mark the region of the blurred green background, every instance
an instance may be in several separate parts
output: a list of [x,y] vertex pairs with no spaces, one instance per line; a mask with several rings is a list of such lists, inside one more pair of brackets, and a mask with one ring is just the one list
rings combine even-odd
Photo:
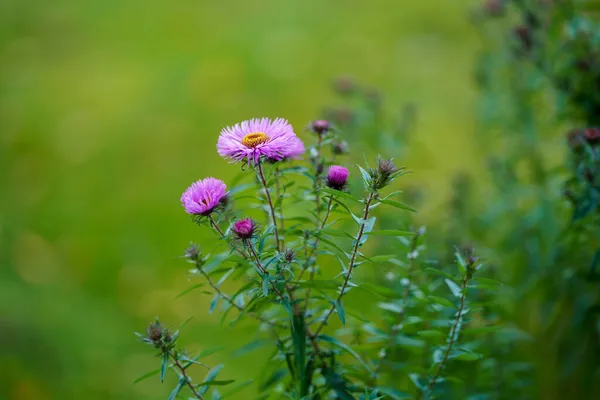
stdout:
[[[134,379],[159,365],[149,348],[137,341],[131,332],[140,331],[157,315],[174,327],[194,315],[181,342],[193,351],[223,344],[227,348],[207,358],[207,364],[226,363],[223,378],[248,379],[258,373],[257,355],[231,359],[231,350],[248,339],[252,326],[229,329],[219,326],[219,315],[207,315],[209,297],[196,292],[177,300],[176,295],[188,286],[187,265],[179,257],[192,239],[209,249],[216,243],[212,235],[190,222],[178,203],[180,194],[192,181],[210,174],[228,180],[239,170],[216,156],[215,145],[220,128],[254,116],[287,117],[298,132],[334,99],[330,81],[343,74],[381,90],[391,111],[408,101],[417,105],[419,120],[406,158],[399,162],[417,172],[405,181],[428,190],[430,203],[416,205],[424,223],[442,215],[437,206],[446,197],[453,173],[473,165],[473,160],[463,157],[473,134],[476,92],[470,78],[479,44],[476,31],[467,21],[473,0],[297,1],[103,0],[5,0],[0,3],[0,333],[0,399],[165,399],[173,385],[161,385],[157,378],[133,385]],[[253,398],[252,389],[246,389],[237,398]]]

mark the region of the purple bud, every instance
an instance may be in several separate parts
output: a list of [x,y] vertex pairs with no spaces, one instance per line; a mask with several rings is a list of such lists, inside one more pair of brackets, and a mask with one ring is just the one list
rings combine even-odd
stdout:
[[356,89],[356,85],[353,79],[349,77],[345,76],[342,76],[337,79],[334,83],[335,90],[340,94],[345,95],[347,95],[353,93]]
[[341,155],[346,154],[349,152],[349,146],[347,142],[345,141],[341,141],[333,143],[332,148],[332,152],[337,155]]
[[234,233],[237,238],[244,240],[250,239],[255,233],[256,229],[256,225],[255,221],[249,218],[244,218],[246,219],[239,220],[234,223],[233,230]]
[[333,189],[338,190],[342,190],[345,188],[349,174],[349,170],[341,166],[334,165],[329,167],[327,179],[327,186]]
[[319,135],[322,135],[326,133],[331,129],[331,125],[329,121],[325,120],[316,120],[312,122],[312,130]]
[[593,144],[600,143],[600,128],[594,128],[596,127],[592,128],[589,128],[585,129],[584,133],[585,139],[586,139],[588,143]]

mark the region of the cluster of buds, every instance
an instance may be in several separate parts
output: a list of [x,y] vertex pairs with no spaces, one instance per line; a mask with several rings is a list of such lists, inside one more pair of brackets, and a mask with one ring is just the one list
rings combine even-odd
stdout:
[[201,268],[205,264],[206,260],[203,253],[201,251],[199,246],[191,242],[190,244],[184,253],[184,257],[191,263],[195,265],[197,268]]
[[479,261],[479,257],[475,255],[475,250],[472,248],[464,251],[465,255],[465,263],[467,279],[471,279],[474,273],[478,270],[480,266]]
[[172,350],[175,346],[175,341],[176,337],[169,332],[168,328],[164,327],[157,318],[154,323],[150,323],[146,330],[146,335],[137,334],[141,339],[142,341],[151,345],[155,348],[161,351],[161,353],[167,353]]
[[367,171],[368,176],[365,177],[365,184],[368,189],[373,192],[377,192],[387,186],[397,177],[403,174],[403,169],[398,167],[394,164],[393,159],[386,159],[378,158],[377,163],[378,164],[376,168],[369,168]]

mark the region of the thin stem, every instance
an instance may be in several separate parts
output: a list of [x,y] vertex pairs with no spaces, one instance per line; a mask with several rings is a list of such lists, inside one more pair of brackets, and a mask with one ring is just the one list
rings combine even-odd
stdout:
[[248,315],[264,323],[268,324],[272,326],[282,328],[286,327],[282,325],[264,318],[258,314],[251,312],[246,312],[246,311],[245,308],[235,303],[233,299],[219,289],[214,283],[206,272],[199,267],[197,268],[205,278],[211,287],[217,294],[240,312],[244,312]]
[[[315,252],[318,245],[318,237],[316,237],[309,258],[307,259],[303,269],[300,274],[298,280],[300,280],[306,269],[310,266],[312,257]],[[333,196],[329,196],[329,200],[326,214],[319,229],[320,232],[324,227],[329,217],[332,205]],[[310,287],[306,290],[305,301],[305,314],[308,309],[310,299],[311,289]],[[310,272],[309,281],[314,280],[315,268],[313,267]]]
[[322,135],[318,133],[317,138],[317,142],[315,146],[315,162],[313,166],[315,170],[315,174],[314,187],[315,192],[316,212],[318,217],[320,217],[320,211],[321,205],[320,207],[319,187],[319,183],[321,172],[322,165],[321,162],[321,157]]
[[221,229],[220,228],[214,220],[212,216],[213,215],[209,215],[209,220],[212,227],[223,237],[225,236]]
[[274,233],[276,242],[276,246],[280,252],[282,250],[283,244],[280,240],[278,228],[276,215],[273,203],[271,197],[269,189],[263,172],[262,163],[259,162],[257,168],[261,182],[265,190],[266,197],[269,205],[270,211],[271,216],[274,227]]
[[186,369],[179,363],[179,361],[175,355],[171,352],[170,355],[174,362],[174,364],[177,368],[185,380],[188,386],[193,394],[197,399],[204,400],[203,396],[199,393],[198,392],[192,383],[191,378],[188,377],[186,373]]
[[340,301],[344,294],[345,290],[347,286],[355,264],[358,251],[362,237],[363,237],[367,219],[369,214],[370,206],[376,195],[374,192],[371,192],[365,204],[365,208],[363,217],[359,231],[355,241],[355,245],[352,254],[348,270],[345,279],[335,303],[331,306],[328,312],[323,320],[317,329],[315,335],[319,334],[326,324],[329,318],[332,314],[336,308],[336,304]]
[[279,217],[280,228],[283,236],[285,236],[285,225],[283,209],[283,200],[281,192],[280,181],[280,171],[278,165],[275,168],[275,186],[277,201],[279,205]]
[[[311,252],[307,255],[305,263],[301,271],[297,280],[300,281],[303,275],[310,265],[310,263],[315,252],[318,244],[318,238],[316,238],[311,249]],[[330,215],[331,210],[332,206],[333,196],[330,196],[329,199],[327,211],[325,217],[322,222],[319,228],[319,231],[323,229]]]
[[442,368],[447,361],[450,353],[454,344],[456,340],[456,335],[458,327],[462,317],[466,295],[467,284],[469,280],[468,274],[464,276],[461,292],[460,303],[459,307],[450,335],[447,348],[441,361],[438,365],[436,372],[429,382],[428,387],[429,392],[434,388],[435,384],[441,373]]

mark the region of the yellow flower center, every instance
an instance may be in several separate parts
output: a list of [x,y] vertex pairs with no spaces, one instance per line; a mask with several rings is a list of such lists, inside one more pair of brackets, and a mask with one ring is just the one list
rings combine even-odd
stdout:
[[243,137],[241,143],[248,148],[254,148],[260,144],[265,143],[269,138],[265,133],[261,132],[256,132],[248,134],[247,135]]

